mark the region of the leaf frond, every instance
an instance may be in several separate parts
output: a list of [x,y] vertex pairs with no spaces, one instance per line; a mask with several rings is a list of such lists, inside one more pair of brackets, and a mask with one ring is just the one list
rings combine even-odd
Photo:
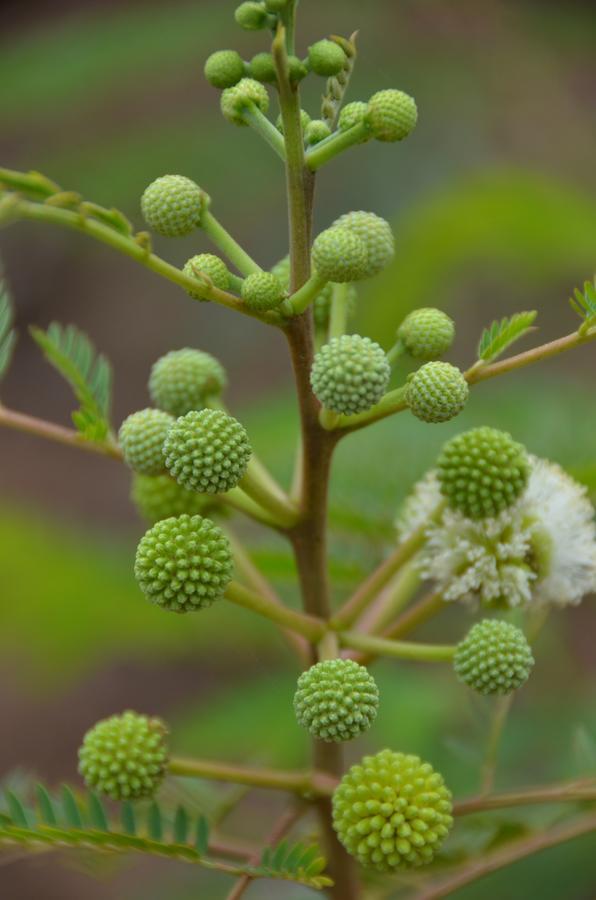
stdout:
[[533,329],[533,323],[537,315],[537,311],[523,311],[493,322],[489,327],[483,330],[478,347],[478,359],[486,363],[496,360],[503,352]]

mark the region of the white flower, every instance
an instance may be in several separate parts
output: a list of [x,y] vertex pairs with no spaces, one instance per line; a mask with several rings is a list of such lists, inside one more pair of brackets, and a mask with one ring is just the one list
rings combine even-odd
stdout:
[[415,484],[410,494],[405,500],[396,520],[395,524],[400,541],[406,540],[415,531],[429,519],[442,499],[438,480],[435,470],[430,470],[422,479]]

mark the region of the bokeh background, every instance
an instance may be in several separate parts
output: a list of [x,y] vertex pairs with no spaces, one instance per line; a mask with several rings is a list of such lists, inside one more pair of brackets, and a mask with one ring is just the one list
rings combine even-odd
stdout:
[[[450,360],[470,364],[479,334],[493,319],[520,309],[539,309],[540,341],[577,327],[566,298],[596,267],[596,58],[596,11],[593,2],[498,0],[330,0],[323,4],[302,0],[299,51],[321,36],[358,30],[360,54],[348,99],[365,99],[379,87],[398,86],[417,97],[420,125],[404,145],[369,144],[352,150],[320,173],[315,224],[321,229],[347,209],[369,208],[393,221],[398,249],[394,265],[361,290],[356,327],[389,347],[403,313],[419,305],[440,305],[456,318],[458,335]],[[224,605],[198,617],[170,617],[143,602],[132,577],[132,554],[143,528],[128,498],[129,474],[116,463],[5,431],[0,436],[0,770],[6,784],[26,783],[34,774],[50,784],[76,779],[76,751],[84,731],[101,716],[129,707],[164,715],[172,725],[174,747],[187,753],[291,766],[305,761],[306,743],[291,713],[294,668],[272,628]],[[248,58],[263,48],[263,35],[241,32],[232,22],[233,2],[20,1],[3,5],[0,51],[0,164],[39,171],[100,204],[119,207],[140,228],[139,198],[148,181],[166,172],[186,173],[210,193],[215,213],[264,266],[286,253],[283,175],[278,159],[250,131],[235,129],[220,117],[217,93],[201,77],[207,54],[232,45]],[[163,352],[189,344],[215,353],[229,370],[229,404],[248,426],[259,453],[282,479],[290,471],[297,420],[283,340],[256,323],[187,298],[179,289],[84,237],[29,223],[0,232],[0,252],[17,307],[20,341],[1,395],[8,405],[67,424],[73,404],[68,389],[44,362],[26,331],[30,323],[73,322],[112,360],[115,372],[114,423],[148,403],[146,384],[150,364]],[[353,437],[339,449],[332,495],[333,551],[331,565],[338,600],[382,557],[393,539],[392,520],[408,486],[430,466],[444,440],[461,427],[486,424],[509,429],[533,451],[563,464],[596,495],[596,439],[593,346],[477,389],[456,425],[426,426],[404,415]],[[515,705],[503,747],[500,787],[571,776],[595,763],[596,714],[593,600],[553,620],[539,641],[536,674]],[[385,745],[419,753],[440,767],[457,794],[473,791],[489,707],[473,703],[448,674],[395,663],[378,666],[385,711],[356,752]],[[1,894],[15,900],[107,900],[223,898],[230,885],[185,866],[145,861],[109,867],[84,859],[66,866],[43,857],[8,861],[0,870]],[[590,837],[516,866],[454,895],[460,898],[591,898],[596,890],[596,862]],[[295,593],[292,564],[282,544],[242,524],[245,540],[288,599]],[[228,824],[237,835],[266,832],[279,802],[275,796],[250,794]],[[176,264],[209,247],[199,236],[177,241],[155,239],[157,251]],[[457,612],[427,629],[424,637],[457,639],[468,620]],[[215,815],[223,792],[194,785],[191,802]],[[258,884],[249,896],[306,898],[308,892]],[[315,116],[323,83],[313,77],[306,82],[304,106]]]

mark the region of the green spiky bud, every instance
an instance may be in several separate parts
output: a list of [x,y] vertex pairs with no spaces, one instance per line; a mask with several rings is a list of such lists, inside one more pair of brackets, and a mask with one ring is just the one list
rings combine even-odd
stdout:
[[220,258],[213,254],[207,253],[192,256],[186,263],[183,268],[183,273],[190,278],[195,278],[198,283],[198,287],[197,291],[188,291],[188,294],[194,299],[202,300],[204,297],[205,287],[197,273],[201,272],[208,276],[215,287],[225,291],[229,290],[230,284],[230,273],[225,263]]
[[527,681],[534,664],[532,652],[524,633],[517,627],[507,622],[494,619],[485,619],[473,626],[464,639],[458,644],[454,658],[454,669],[459,679],[477,692],[487,695],[506,695],[518,689]]
[[376,274],[386,267],[392,260],[395,252],[395,243],[391,227],[388,222],[374,213],[361,211],[354,211],[341,216],[333,223],[332,227],[347,228],[363,241],[367,254],[366,278]]
[[480,427],[465,432],[454,437],[444,445],[437,463],[437,471],[441,492],[447,499],[449,506],[471,519],[495,517],[504,509],[512,505],[523,492],[527,484],[530,468],[527,451],[524,446],[514,441],[510,434],[488,427]]
[[178,483],[189,489],[208,494],[225,493],[236,486],[245,473],[252,451],[248,435],[241,423],[221,410],[204,409],[200,411],[194,410],[179,418],[169,430],[163,449],[167,469]]
[[299,677],[294,698],[294,710],[299,724],[308,730],[311,735],[326,742],[341,742],[351,740],[369,729],[376,717],[379,701],[379,692],[375,681],[366,668],[351,660],[339,658],[320,662],[312,666]]
[[[300,115],[301,127],[304,135],[307,128],[311,121],[311,118],[307,111],[301,108]],[[279,114],[276,120],[276,126],[280,133],[284,134],[284,130],[283,121],[281,114]]]
[[149,529],[141,539],[137,549],[134,569],[135,577],[142,591],[149,600],[167,610],[179,613],[185,613],[209,607],[216,601],[222,598],[232,577],[233,564],[229,542],[221,530],[210,520],[199,515],[183,515],[159,521]]
[[437,359],[447,352],[451,346],[455,335],[455,329],[453,321],[447,314],[438,309],[432,308],[419,308],[408,314],[405,318],[397,331],[397,335],[410,355],[417,359],[430,360]]
[[421,420],[430,423],[438,423],[447,421],[458,415],[466,404],[469,393],[468,384],[462,373],[457,367],[445,362],[434,361],[427,363],[408,377],[405,398],[412,413]]
[[345,52],[339,44],[333,41],[327,39],[323,39],[310,46],[308,50],[308,59],[311,70],[317,74],[324,77],[328,77],[336,75],[343,70],[347,59]]
[[334,226],[320,233],[316,238],[312,247],[312,261],[315,269],[326,280],[342,283],[360,280],[368,276],[368,256],[365,243],[351,229]]
[[189,411],[203,408],[209,399],[220,394],[226,385],[226,372],[216,358],[205,352],[190,348],[182,349],[168,352],[154,363],[151,370],[148,386],[150,395],[156,406],[176,417],[183,415]]
[[159,788],[165,774],[168,758],[168,753],[166,741],[168,732],[164,722],[158,718],[141,715],[131,710],[100,721],[85,734],[79,753],[79,771],[88,787],[117,801],[135,800],[153,796]]
[[259,2],[252,2],[252,0],[248,0],[239,5],[235,11],[234,15],[236,23],[245,30],[260,30],[267,27],[268,21],[267,11],[264,5]]
[[[354,101],[345,105],[340,111],[338,119],[338,127],[341,132],[346,131],[355,125],[360,124],[366,119],[368,108],[368,104],[362,101]],[[368,138],[362,138],[363,141]]]
[[274,274],[265,272],[251,274],[243,280],[241,291],[242,298],[250,309],[262,312],[275,308],[281,303],[285,296],[284,286]]
[[190,515],[205,515],[218,506],[213,497],[188,490],[180,485],[168,474],[154,476],[142,475],[135,472],[131,487],[131,498],[141,517],[151,524],[169,517],[185,514]]
[[325,121],[318,119],[310,122],[306,128],[304,134],[306,144],[310,146],[314,145],[318,143],[331,135],[331,129]]
[[157,233],[169,237],[185,236],[200,226],[202,214],[206,204],[206,195],[194,181],[182,175],[165,175],[154,180],[145,190],[141,199],[141,208],[143,216],[148,226]]
[[390,379],[390,367],[383,349],[369,338],[354,334],[334,338],[316,354],[311,373],[311,383],[313,390],[323,407],[337,413],[349,415],[366,411],[376,404],[384,394]]
[[139,473],[147,475],[157,475],[164,471],[165,466],[162,450],[167,433],[175,419],[167,412],[160,409],[147,408],[129,415],[123,422],[120,428],[118,437],[125,461],[130,468]]
[[222,92],[220,104],[223,115],[230,122],[239,126],[247,125],[242,116],[243,110],[252,105],[256,106],[264,115],[269,107],[269,97],[266,89],[260,82],[252,78],[243,78],[233,87],[228,88]]
[[260,82],[273,83],[277,81],[277,76],[274,62],[272,54],[267,52],[260,52],[252,58],[249,65],[250,71],[250,76]]
[[441,775],[417,756],[392,751],[387,749],[373,756],[365,756],[360,764],[352,766],[344,776],[332,797],[333,826],[344,848],[364,866],[383,872],[422,866],[430,863],[448,835],[453,823],[451,795]]
[[238,83],[245,73],[245,68],[244,63],[239,53],[234,50],[219,50],[210,55],[206,61],[204,68],[204,73],[207,80],[211,85],[219,89],[223,89],[231,87]]
[[367,119],[373,135],[377,140],[385,142],[394,142],[399,141],[407,137],[415,127],[417,122],[417,107],[413,98],[400,90],[388,89],[375,93],[371,98],[368,105]]

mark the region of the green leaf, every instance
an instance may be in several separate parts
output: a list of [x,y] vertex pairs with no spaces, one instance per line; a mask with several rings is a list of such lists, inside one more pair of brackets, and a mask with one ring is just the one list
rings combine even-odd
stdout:
[[97,355],[92,343],[86,335],[71,325],[64,327],[57,323],[52,323],[46,332],[36,327],[30,329],[32,336],[41,348],[48,360],[70,384],[80,404],[80,409],[71,416],[78,431],[88,440],[101,443],[110,437],[109,415],[111,396],[112,373],[110,363],[103,355]]
[[57,819],[51,798],[47,790],[42,784],[38,784],[36,787],[37,800],[40,812],[43,819],[46,824],[51,826],[57,824]]
[[204,816],[200,816],[197,821],[196,828],[196,835],[195,846],[197,851],[202,857],[208,854],[209,829],[209,825],[206,818]]
[[478,359],[486,362],[492,362],[502,355],[505,350],[533,329],[532,325],[537,315],[537,311],[526,311],[513,314],[511,317],[505,317],[500,321],[493,321],[490,327],[482,332],[478,348]]
[[173,838],[175,843],[186,843],[188,836],[189,815],[181,804],[176,810],[173,828]]
[[12,301],[7,285],[0,273],[0,380],[4,376],[9,366],[16,341],[16,332],[12,327],[14,315]]
[[575,289],[574,294],[569,301],[572,308],[583,320],[579,330],[580,334],[582,334],[596,326],[596,276],[593,282],[585,281],[583,287],[583,292],[579,289]]
[[80,811],[74,795],[72,791],[67,785],[63,785],[62,792],[62,804],[65,817],[68,825],[76,829],[80,829],[83,828],[83,823]]
[[6,798],[8,810],[11,820],[18,826],[27,828],[29,825],[28,818],[24,808],[21,802],[12,791],[6,791]]
[[89,793],[89,803],[88,807],[89,813],[89,818],[92,826],[102,831],[109,831],[108,819],[106,811],[101,801],[95,793]]
[[153,802],[149,808],[147,815],[147,827],[149,835],[153,840],[161,841],[163,834],[162,816],[161,811],[157,803]]
[[121,822],[123,830],[130,835],[136,835],[136,819],[133,805],[128,801],[122,802],[121,811]]

